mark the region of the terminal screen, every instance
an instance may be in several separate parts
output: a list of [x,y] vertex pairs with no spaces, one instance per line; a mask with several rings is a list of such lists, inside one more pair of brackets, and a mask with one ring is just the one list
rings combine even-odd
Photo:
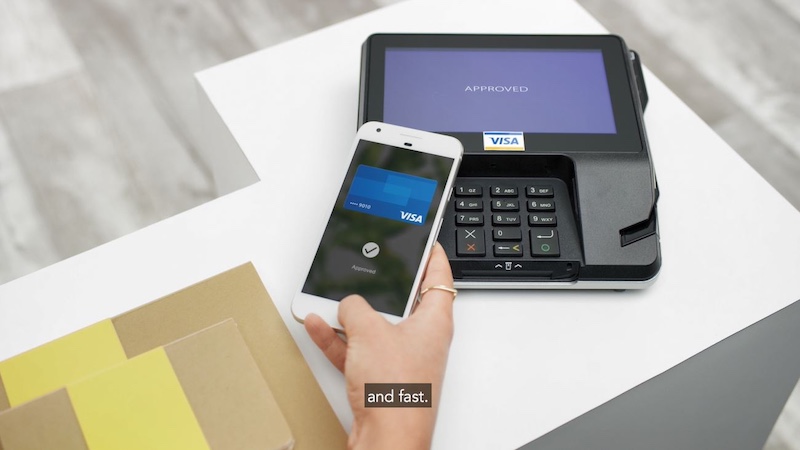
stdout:
[[602,51],[596,49],[576,50],[552,49],[489,49],[403,48],[386,48],[385,59],[384,103],[383,120],[389,123],[435,132],[513,131],[531,133],[578,134],[616,134],[617,130]]

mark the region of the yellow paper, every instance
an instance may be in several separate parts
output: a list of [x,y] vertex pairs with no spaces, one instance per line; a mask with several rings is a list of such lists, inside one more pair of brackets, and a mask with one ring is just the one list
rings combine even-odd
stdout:
[[96,372],[126,360],[126,356],[111,320],[105,320],[7,360],[0,362],[0,377],[3,381],[10,406],[16,406],[56,390]]
[[208,445],[164,349],[158,348],[133,358],[127,362],[67,387],[72,404],[90,450],[126,450],[159,449],[208,450]]

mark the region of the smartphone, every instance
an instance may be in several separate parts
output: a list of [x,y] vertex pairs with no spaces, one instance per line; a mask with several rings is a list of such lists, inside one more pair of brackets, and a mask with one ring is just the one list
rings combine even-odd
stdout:
[[292,314],[301,323],[309,313],[316,313],[335,329],[343,330],[337,319],[338,304],[345,296],[359,294],[390,322],[396,323],[410,314],[431,251],[442,223],[442,217],[463,153],[462,143],[453,137],[377,122],[367,122],[359,129],[349,156],[349,166],[310,267],[292,302]]

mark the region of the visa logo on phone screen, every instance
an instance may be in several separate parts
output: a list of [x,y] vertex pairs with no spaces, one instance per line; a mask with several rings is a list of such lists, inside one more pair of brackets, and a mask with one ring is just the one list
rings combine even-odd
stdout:
[[345,209],[356,211],[420,226],[424,224],[437,184],[435,180],[415,176],[365,165],[359,165],[344,203]]

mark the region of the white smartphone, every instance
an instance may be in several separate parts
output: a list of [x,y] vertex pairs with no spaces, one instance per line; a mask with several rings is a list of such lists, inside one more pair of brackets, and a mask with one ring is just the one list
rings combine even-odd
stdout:
[[292,314],[301,323],[309,313],[316,313],[335,329],[343,330],[337,319],[339,301],[351,294],[359,294],[389,321],[396,323],[410,314],[432,248],[442,223],[442,217],[463,153],[462,143],[453,137],[377,122],[367,122],[359,129],[349,155],[350,163],[307,275],[292,301]]

